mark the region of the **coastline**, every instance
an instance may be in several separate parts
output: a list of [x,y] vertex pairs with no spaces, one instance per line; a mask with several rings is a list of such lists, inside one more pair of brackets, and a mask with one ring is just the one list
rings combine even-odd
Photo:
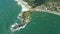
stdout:
[[29,11],[31,8],[32,7],[27,4],[29,3],[22,1],[24,0],[14,0],[18,3],[17,4],[22,6],[22,11],[24,12],[25,11]]
[[35,10],[31,10],[35,12],[35,11],[39,12],[37,11],[42,12],[47,12],[53,14],[60,16],[60,13],[55,11],[46,10],[34,9]]
[[21,16],[23,12],[29,11],[31,9],[31,5],[30,7],[27,2],[25,2],[22,0],[15,0],[19,6],[20,4],[22,8],[21,13],[16,17],[19,19],[21,18],[18,16]]
[[[31,9],[31,6],[29,6],[27,3],[21,0],[15,0],[17,2],[18,5],[21,5],[22,8],[21,13],[19,13],[19,15],[17,16],[18,19],[20,19],[23,13],[23,12],[29,11]],[[20,24],[17,23],[14,23],[13,25],[12,24],[10,30],[13,32],[21,29],[20,29],[25,28],[26,25],[28,24],[29,21],[28,20],[23,20],[22,24],[21,25],[23,25],[23,26],[20,26]],[[16,27],[16,29],[14,29],[13,27]],[[23,18],[22,18],[23,19]],[[20,27],[19,26],[20,26]]]
[[[47,10],[41,10],[38,8],[39,9],[36,8],[32,9],[31,6],[29,6],[27,2],[25,2],[22,0],[14,0],[18,3],[17,4],[22,6],[22,8],[21,12],[17,17],[19,20],[21,15],[22,17],[23,12],[29,11],[29,10],[33,12],[34,11],[46,12],[51,13],[56,15],[60,15],[60,13],[58,12]],[[20,27],[18,27],[14,30],[12,28],[14,27],[16,27],[14,26],[13,27],[11,26],[12,27],[11,29],[11,31],[14,31],[19,30],[23,28],[26,28],[24,27],[28,24],[28,20],[21,23],[24,25]],[[14,25],[16,24],[12,24]],[[17,25],[19,26],[19,24]],[[24,22],[25,22],[25,23],[24,24]]]
[[[23,12],[29,11],[29,10],[33,12],[33,11],[40,11],[40,12],[43,11],[43,12],[48,12],[48,13],[51,13],[56,15],[60,15],[60,13],[55,11],[46,10],[46,9],[45,10],[40,10],[40,8],[34,8],[32,9],[32,7],[28,5],[28,3],[22,0],[15,0],[18,3],[18,5],[21,5],[22,7],[21,13],[17,16],[18,20],[20,17],[19,16],[21,16]],[[32,10],[31,9],[32,9]],[[38,9],[38,10],[37,10]]]
[[55,11],[47,10],[47,8],[43,9],[43,10],[39,7],[37,7],[30,10],[33,12],[37,11],[38,13],[38,11],[41,12],[47,12],[53,14],[60,16],[60,12]]

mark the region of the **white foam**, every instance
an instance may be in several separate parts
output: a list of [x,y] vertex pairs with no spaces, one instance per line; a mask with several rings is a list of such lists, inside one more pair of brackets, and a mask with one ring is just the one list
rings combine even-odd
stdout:
[[22,11],[27,11],[31,8],[29,6],[25,6],[28,4],[22,0],[15,0],[18,4],[19,5],[23,6],[22,7]]
[[16,23],[12,25],[10,29],[13,33],[14,32],[21,29],[26,28],[24,27],[28,24],[26,24],[24,26],[14,29],[12,28],[19,24]]
[[14,27],[14,26],[19,24],[16,23],[14,24],[10,27]]
[[22,0],[14,0],[18,3],[17,4],[22,6],[22,10],[21,13],[16,17],[19,19],[20,19],[19,15],[20,17],[24,11],[29,11],[30,7],[31,8],[28,4],[29,3],[27,3]]

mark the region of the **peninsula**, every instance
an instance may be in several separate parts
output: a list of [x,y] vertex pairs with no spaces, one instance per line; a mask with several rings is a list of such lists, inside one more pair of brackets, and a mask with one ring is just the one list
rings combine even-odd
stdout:
[[[41,13],[41,11],[50,13],[58,15],[60,15],[60,5],[59,1],[49,0],[50,1],[46,0],[14,0],[18,3],[17,4],[22,6],[22,11],[21,12],[17,17],[19,20],[22,16],[23,22],[19,24],[16,23],[12,25],[10,29],[12,30],[10,31],[14,31],[19,30],[23,28],[29,23],[30,23],[31,19],[32,19],[31,16],[31,12],[38,11],[36,12],[40,11]],[[53,1],[53,2],[52,3],[52,1]]]

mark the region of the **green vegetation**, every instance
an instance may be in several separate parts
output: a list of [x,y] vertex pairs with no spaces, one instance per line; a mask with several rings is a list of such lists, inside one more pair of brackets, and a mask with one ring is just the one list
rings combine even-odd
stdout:
[[46,1],[44,0],[22,0],[25,1],[31,6],[33,7],[31,8],[34,8],[44,3]]
[[60,0],[22,0],[28,3],[32,8],[34,8],[43,4],[46,4],[48,2],[58,2],[56,3],[60,2]]
[[24,12],[22,16],[23,16],[24,19],[27,20],[25,19],[31,20],[31,12],[29,11],[25,11],[27,12]]
[[[26,2],[32,7],[32,9],[37,7],[36,7],[41,6],[39,7],[41,9],[43,8],[43,10],[57,11],[60,12],[60,0],[22,0]],[[30,13],[32,12],[28,11],[23,13],[23,17],[24,19],[28,19],[28,17],[31,17]],[[47,8],[47,9],[44,8]],[[29,18],[30,19],[30,18]]]

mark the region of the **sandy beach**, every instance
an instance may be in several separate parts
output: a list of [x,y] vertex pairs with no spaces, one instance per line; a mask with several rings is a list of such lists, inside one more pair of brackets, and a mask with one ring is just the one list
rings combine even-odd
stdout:
[[37,11],[42,12],[47,12],[52,14],[59,15],[60,17],[60,13],[55,11],[45,10],[38,10],[40,9],[36,10],[36,9],[32,11],[35,11],[39,12]]
[[20,17],[24,11],[29,11],[31,8],[32,7],[27,4],[29,3],[27,3],[22,0],[15,0],[19,6],[20,4],[22,8],[21,13],[16,17],[19,19],[20,19],[19,15]]
[[22,11],[30,11],[28,10],[32,7],[27,4],[29,3],[27,3],[22,0],[14,0],[18,3],[17,4],[22,6]]

